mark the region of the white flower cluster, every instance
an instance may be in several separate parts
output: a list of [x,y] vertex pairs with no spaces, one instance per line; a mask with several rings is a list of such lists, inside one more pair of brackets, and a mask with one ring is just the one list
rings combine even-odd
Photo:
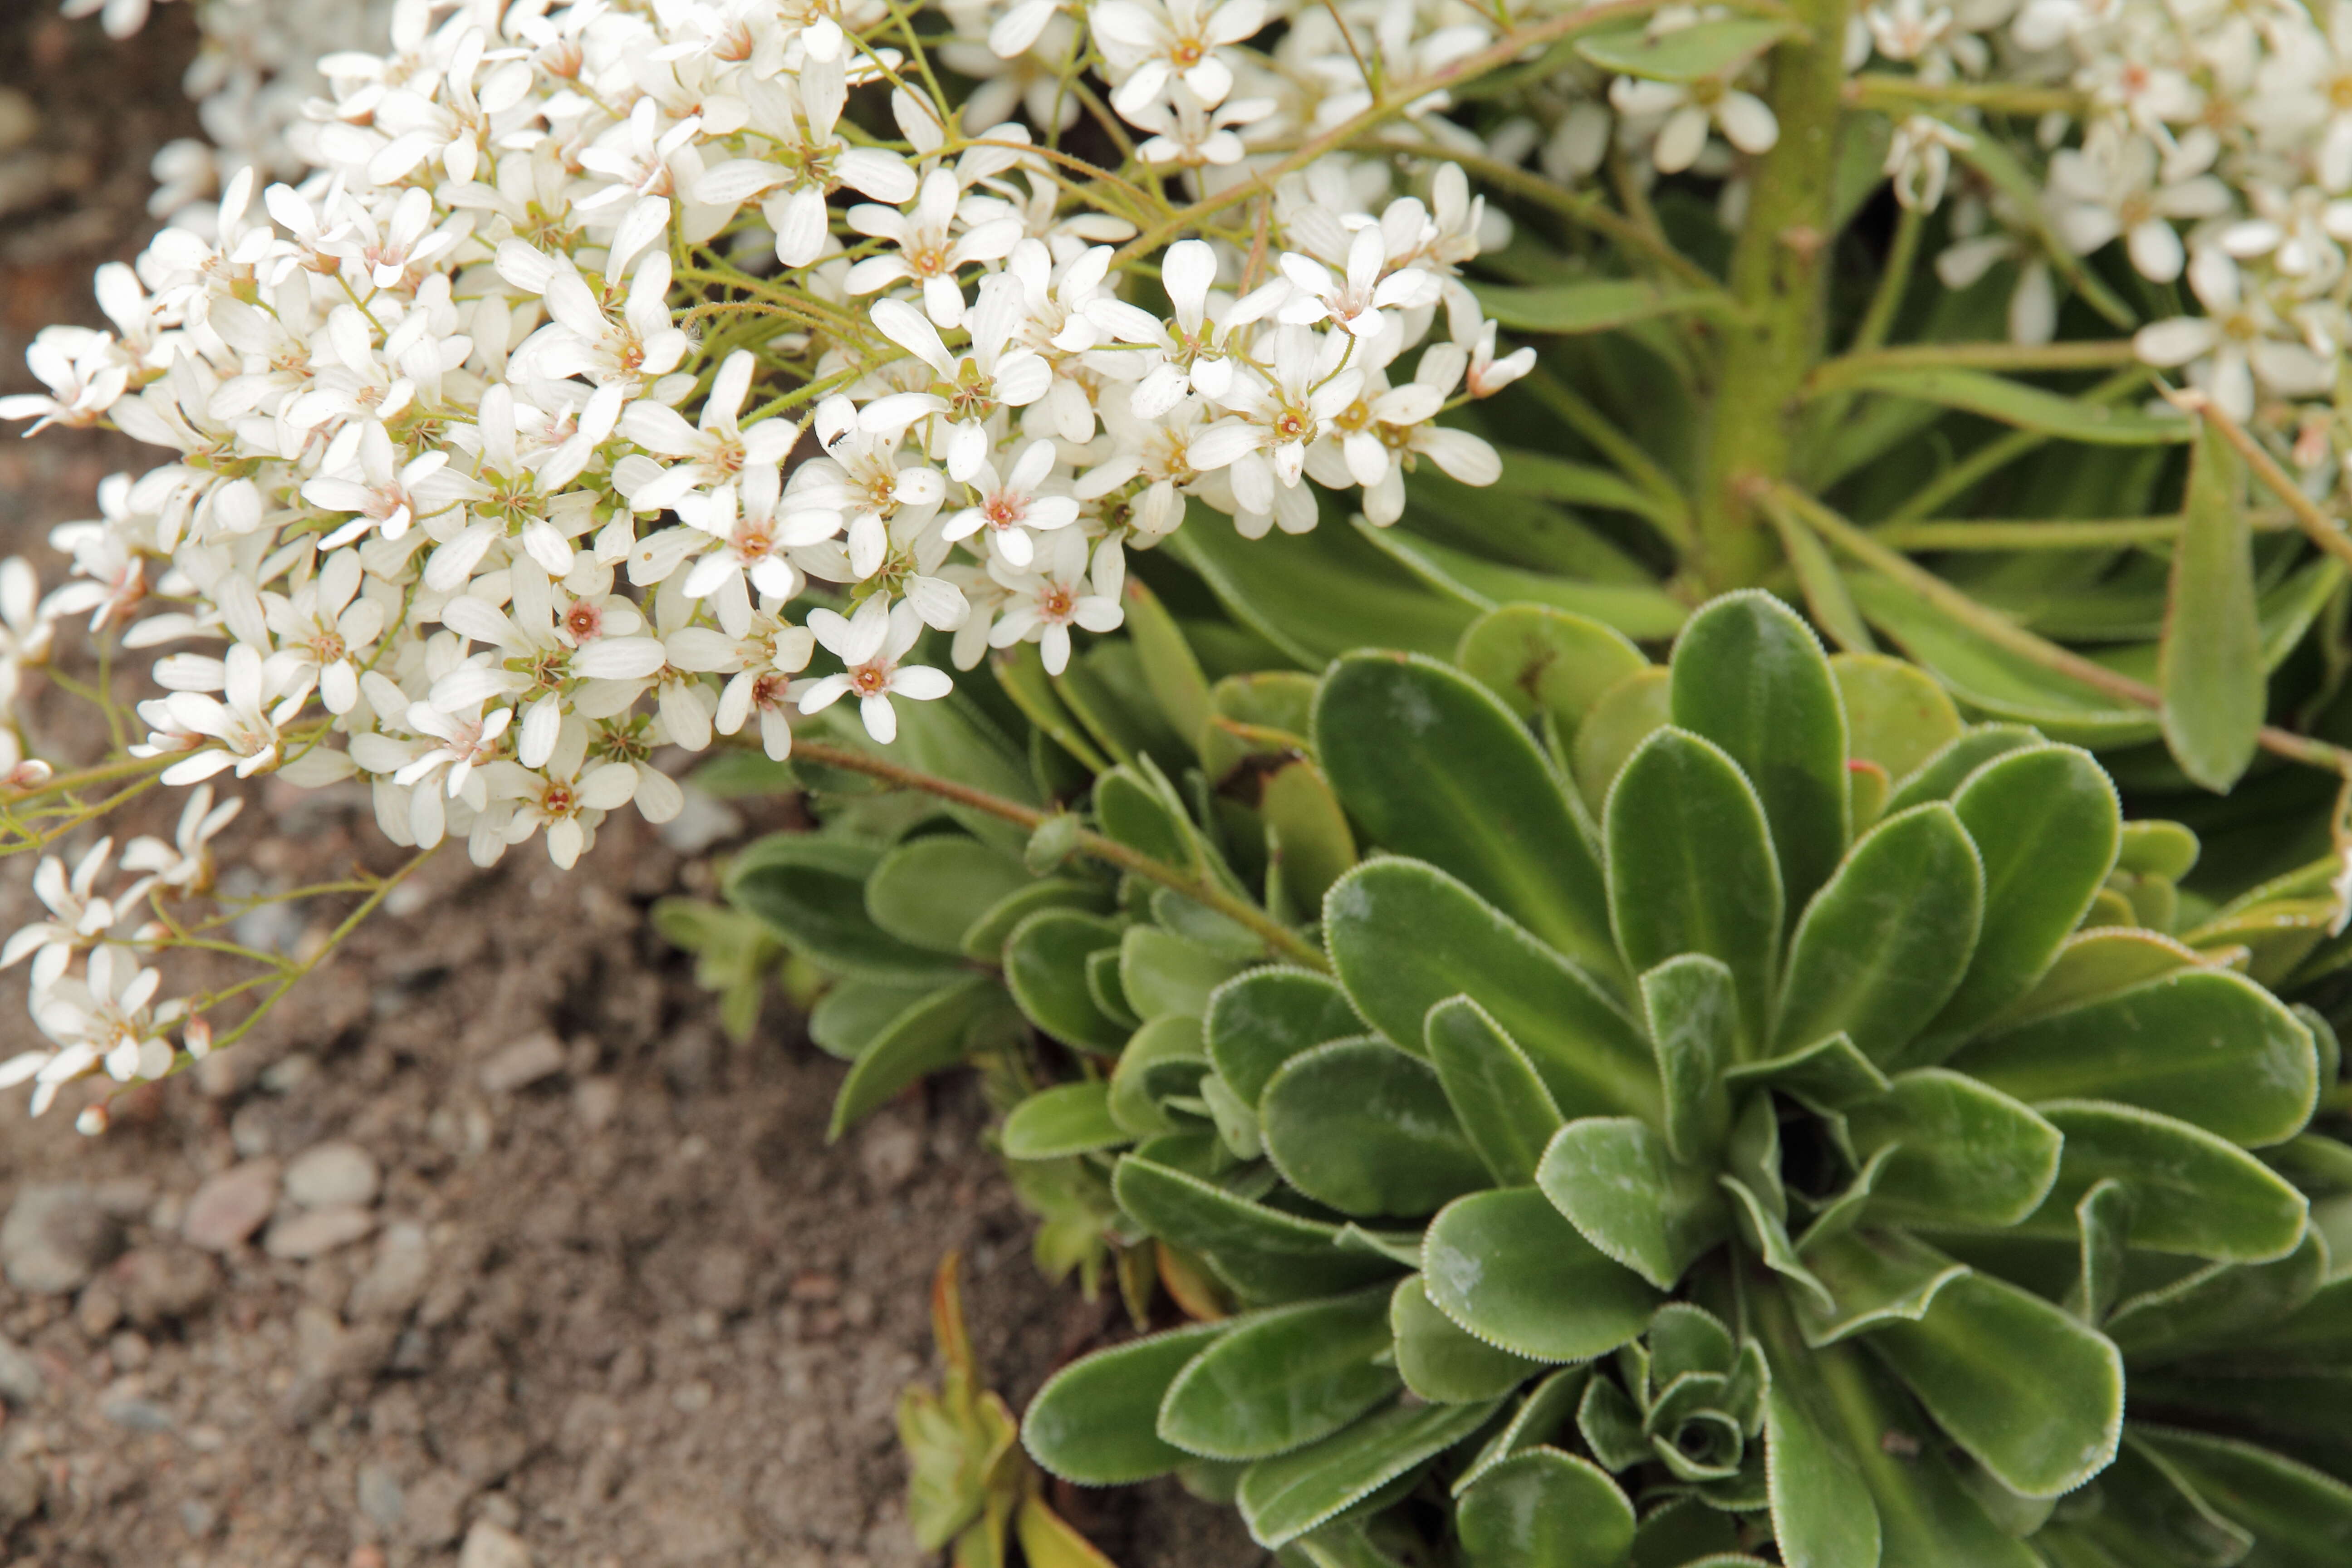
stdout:
[[[2168,0],[1878,0],[1857,17],[1849,58],[1906,66],[1927,86],[2062,89],[2072,103],[2042,114],[2035,130],[2048,154],[2042,204],[2055,242],[2080,257],[2116,245],[2156,299],[2178,300],[2136,336],[2144,363],[2179,372],[2239,420],[2256,416],[2297,442],[2305,468],[2333,459],[2335,364],[2352,331],[2352,21],[2346,0],[2235,5]],[[2021,213],[1971,197],[1953,226],[1976,231],[1937,258],[1944,282],[1964,288],[2002,260],[2022,261],[2011,327],[2021,341],[2046,341],[2055,331],[2057,299],[2042,238]],[[1888,166],[1906,201],[1931,207],[1943,196],[1953,154],[1990,132],[1974,109],[1916,113],[1899,122]],[[2171,291],[2183,283],[2197,310]]]
[[[1231,91],[1275,68],[1239,43],[1280,18],[1237,0],[1200,17],[1146,0],[1106,0],[1090,16],[1126,121],[1158,131],[1136,159],[1166,166],[1150,190],[1114,178],[1076,200],[1060,155],[976,99],[958,115],[930,91],[918,41],[877,0],[399,1],[388,53],[331,55],[297,142],[317,166],[292,184],[241,170],[217,205],[97,279],[112,331],[48,328],[28,356],[47,394],[0,399],[0,418],[124,430],[171,460],[102,486],[100,518],[56,531],[73,579],[24,613],[26,637],[68,614],[158,658],[139,744],[169,785],[272,772],[299,785],[363,778],[389,837],[417,847],[462,837],[480,864],[534,835],[568,868],[621,806],[665,821],[683,799],[653,754],[755,730],[772,757],[789,753],[792,719],[854,696],[875,740],[894,738],[897,700],[940,698],[951,682],[916,653],[929,627],[958,668],[1025,641],[1058,673],[1072,635],[1119,625],[1126,550],[1156,544],[1197,498],[1250,535],[1316,526],[1317,488],[1350,492],[1373,523],[1401,515],[1403,473],[1423,459],[1474,485],[1498,476],[1494,450],[1437,416],[1524,374],[1455,274],[1489,226],[1458,167],[1432,164],[1424,196],[1385,196],[1390,163],[1328,158],[1272,183],[1255,229],[1136,239],[1242,154],[1231,125],[1316,126],[1368,100],[1369,88],[1244,105]],[[58,920],[93,949],[87,979],[37,973],[36,1014],[59,997],[142,1045],[45,1058],[44,1084],[105,1064],[146,1073],[150,986],[114,933],[143,889],[89,904],[102,855],[44,878]],[[1301,9],[1276,50],[1371,47],[1424,70],[1492,33],[1379,9],[1381,37],[1343,38],[1321,9]],[[1015,8],[986,29],[1003,49],[1072,26],[1054,6]],[[1034,90],[994,105],[1039,110]]]

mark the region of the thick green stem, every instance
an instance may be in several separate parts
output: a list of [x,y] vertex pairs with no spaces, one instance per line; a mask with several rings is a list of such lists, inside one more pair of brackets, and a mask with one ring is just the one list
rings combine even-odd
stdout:
[[[1117,841],[1082,828],[1073,841],[1077,851],[1161,884],[1248,929],[1262,941],[1275,956],[1326,973],[1329,965],[1318,948],[1262,910],[1217,885],[1206,873],[1195,874],[1145,855]],[[806,760],[865,774],[904,788],[922,791],[1034,830],[1054,814],[948,780],[905,767],[864,752],[806,740],[795,740],[794,753]]]
[[1749,319],[1727,327],[1699,502],[1700,571],[1710,587],[1719,590],[1755,584],[1775,563],[1774,538],[1753,500],[1757,480],[1776,480],[1788,474],[1801,386],[1822,351],[1826,266],[1834,237],[1830,231],[1844,86],[1841,58],[1847,12],[1846,0],[1801,0],[1794,8],[1806,31],[1781,42],[1772,56],[1769,101],[1779,122],[1779,140],[1752,172],[1748,212],[1731,262],[1729,289]]

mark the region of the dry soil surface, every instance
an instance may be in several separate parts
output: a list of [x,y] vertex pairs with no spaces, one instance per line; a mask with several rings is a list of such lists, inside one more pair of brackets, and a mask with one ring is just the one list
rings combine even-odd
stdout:
[[[432,864],[240,1047],[119,1105],[114,1131],[93,1141],[72,1131],[73,1100],[37,1122],[9,1093],[0,1121],[0,1563],[16,1568],[378,1568],[460,1562],[467,1568],[914,1564],[891,1412],[902,1386],[931,1373],[927,1279],[946,1249],[963,1249],[978,1353],[1016,1405],[1062,1360],[1113,1328],[1113,1311],[1042,1281],[1029,1260],[1024,1220],[978,1139],[983,1114],[969,1086],[947,1081],[895,1105],[844,1146],[824,1145],[825,1110],[842,1071],[774,1013],[750,1047],[729,1047],[684,963],[649,932],[643,911],[659,895],[708,888],[709,870],[625,817],[568,877],[529,848],[486,874],[448,855]],[[0,392],[24,389],[23,343],[45,321],[89,321],[89,268],[144,242],[147,159],[161,142],[194,129],[176,81],[194,38],[177,5],[130,47],[51,16],[49,0],[0,0]],[[289,889],[395,864],[359,793],[259,791],[224,847],[268,888]],[[1260,1560],[1228,1515],[1162,1487],[1062,1501],[1124,1568],[1243,1568]],[[47,528],[92,512],[96,481],[141,455],[107,437],[0,437],[0,550],[44,557]],[[325,896],[248,921],[241,939],[296,952],[334,926],[349,900]],[[30,1037],[16,971],[0,977],[0,1058]],[[0,864],[0,929],[31,917],[27,864]],[[139,802],[132,828],[165,832],[176,802]],[[52,740],[77,738],[45,701]]]

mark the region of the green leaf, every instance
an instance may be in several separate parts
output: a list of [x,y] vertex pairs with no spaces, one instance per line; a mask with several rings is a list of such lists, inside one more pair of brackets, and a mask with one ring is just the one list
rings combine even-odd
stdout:
[[1978,937],[1983,905],[1983,874],[1977,852],[1951,806],[1935,802],[1888,818],[1865,836],[1804,912],[1792,940],[1773,1037],[1777,1047],[1799,1047],[1843,1031],[1866,1057],[1884,1063],[1911,1038],[1960,984]]
[[2252,1568],[2339,1568],[2352,1551],[2352,1487],[2277,1454],[2232,1439],[2136,1423],[2135,1433],[2155,1452],[2168,1460],[2210,1506],[2257,1538],[2257,1553],[2247,1560]]
[[1188,525],[1169,536],[1162,548],[1200,575],[1236,620],[1265,637],[1302,666],[1318,668],[1342,653],[1369,647],[1400,647],[1440,658],[1448,656],[1478,610],[1465,601],[1428,587],[1350,529],[1333,525],[1294,535],[1276,531],[1256,541],[1242,539],[1229,519],[1197,505],[1189,509]]
[[2286,1257],[2261,1264],[2216,1263],[2174,1282],[2119,1301],[2105,1324],[2105,1332],[2138,1364],[2153,1365],[2191,1355],[2237,1350],[2308,1302],[2324,1284],[2329,1260],[2326,1243],[2315,1231],[2307,1231],[2299,1246]]
[[1454,1478],[1449,1491],[1457,1498],[1496,1464],[1516,1453],[1547,1442],[1563,1428],[1579,1408],[1580,1398],[1592,1373],[1590,1364],[1552,1369],[1522,1399],[1507,1422],[1489,1438],[1475,1459]]
[[1350,813],[1373,840],[1393,851],[1430,861],[1460,879],[1553,947],[1603,975],[1617,969],[1601,871],[1559,781],[1518,720],[1475,681],[1431,660],[1373,653],[1343,657],[1327,675],[1314,714],[1314,733],[1323,765]]
[[1528,1188],[1490,1190],[1458,1199],[1437,1215],[1424,1234],[1423,1282],[1432,1302],[1465,1330],[1491,1345],[1548,1363],[1581,1361],[1604,1353],[1640,1334],[1659,1298],[1642,1279],[1591,1246],[1540,1192]]
[[1950,1064],[2029,1102],[2065,1099],[2109,1099],[2173,1116],[2249,1147],[2280,1142],[2303,1129],[2316,1094],[2316,1054],[2309,1032],[2283,1004],[2241,975],[2201,968],[2179,973],[2042,1017],[1965,1047]]
[[1123,927],[1114,921],[1066,910],[1049,909],[1031,915],[1015,927],[1003,946],[1005,982],[1023,1013],[1037,1028],[1072,1047],[1103,1052],[1117,1052],[1124,1044],[1129,1031],[1107,1015],[1089,992],[1086,965],[1091,953],[1118,950]]
[[1533,603],[1591,617],[1635,638],[1658,639],[1673,636],[1688,614],[1684,603],[1649,583],[1595,582],[1497,563],[1394,527],[1379,527],[1359,519],[1355,530],[1373,547],[1431,587],[1481,613],[1512,603]]
[[1942,682],[1961,702],[1990,716],[2033,725],[2050,738],[2098,748],[2119,747],[2156,738],[2160,727],[2157,714],[2119,700],[2069,675],[2048,670],[1987,639],[1907,585],[1873,573],[1856,572],[1849,575],[1848,587],[1871,622]]
[[1104,836],[1179,868],[1196,869],[1200,867],[1199,847],[1177,804],[1156,787],[1156,783],[1132,768],[1121,766],[1103,774],[1097,782],[1092,795],[1095,813]]
[[1485,614],[1465,630],[1454,653],[1454,664],[1484,685],[1522,720],[1549,714],[1562,737],[1572,736],[1599,697],[1627,677],[1649,667],[1647,658],[1621,633],[1593,619],[1547,606],[1513,604]]
[[2128,446],[2175,444],[2189,441],[2194,434],[2190,421],[2179,416],[2148,415],[2135,408],[2092,403],[1987,373],[1966,368],[1881,365],[1838,375],[1840,387],[1909,398],[1970,413],[2059,439],[2098,445]]
[[1834,1396],[1827,1407],[1866,1481],[1877,1511],[1884,1542],[1880,1561],[1889,1568],[2044,1568],[2037,1552],[2000,1530],[1964,1486],[1945,1457],[1945,1440],[1903,1393],[1853,1347],[1833,1347],[1812,1357]]
[[1653,667],[1632,673],[1606,690],[1594,702],[1577,730],[1571,751],[1572,773],[1587,809],[1597,816],[1604,812],[1609,792],[1622,764],[1645,736],[1670,721],[1671,678],[1665,668]]
[[991,654],[989,663],[1000,689],[1038,732],[1050,739],[1090,773],[1101,773],[1114,765],[1116,760],[1104,752],[1064,701],[1055,683],[1044,668],[1041,652],[1035,644],[1023,643]]
[[1000,990],[984,976],[975,975],[934,993],[900,1015],[874,1039],[845,1077],[834,1106],[827,1140],[837,1140],[846,1130],[921,1078],[961,1062],[976,1040],[993,1033],[1009,1037],[1018,1026]]
[[1642,1414],[1621,1388],[1604,1375],[1595,1375],[1587,1385],[1577,1413],[1579,1434],[1601,1464],[1612,1471],[1622,1471],[1654,1458],[1643,1427]]
[[2173,547],[2168,599],[2158,666],[2165,737],[2173,756],[2192,781],[2217,793],[2227,793],[2254,759],[2267,704],[2266,666],[2255,590],[2252,537],[2244,506],[2245,478],[2241,459],[2210,420],[2199,420],[2179,539]]
[[965,933],[1004,898],[1031,889],[1033,879],[1023,866],[977,840],[957,836],[933,836],[903,842],[883,857],[866,884],[866,908],[875,925],[898,940],[945,953],[961,954]]
[[1826,637],[1845,654],[1875,657],[1877,646],[1846,587],[1843,571],[1821,536],[1781,510],[1768,510],[1768,517],[1774,525],[1809,614]]
[[1132,641],[1095,641],[1075,656],[1060,674],[1050,678],[1056,694],[1102,749],[1122,763],[1134,764],[1148,756],[1174,767],[1192,749],[1192,742],[1170,724],[1154,698],[1137,647]]
[[1538,1447],[1499,1462],[1462,1496],[1457,1505],[1456,1526],[1465,1557],[1473,1568],[1617,1568],[1631,1550],[1636,1527],[1633,1506],[1611,1477],[1590,1462],[1549,1447]]
[[1618,942],[1626,962],[1638,973],[1680,954],[1703,954],[1726,965],[1737,988],[1738,1037],[1752,1049],[1764,1039],[1784,912],[1783,889],[1762,806],[1740,769],[1720,748],[1688,731],[1668,726],[1648,736],[1623,766],[1609,795],[1605,816],[1610,907]]
[[1232,957],[1153,926],[1134,926],[1125,931],[1120,942],[1118,979],[1125,998],[1139,1017],[1146,1020],[1164,1016],[1204,1016],[1213,989],[1245,967],[1247,961]]
[[1107,1109],[1113,1121],[1132,1137],[1140,1138],[1184,1130],[1163,1106],[1171,1096],[1192,1096],[1209,1068],[1200,1021],[1183,1015],[1166,1015],[1151,1019],[1136,1031],[1118,1058],[1109,1084]]
[[1737,1547],[1739,1538],[1738,1526],[1729,1516],[1713,1509],[1694,1495],[1669,1500],[1643,1518],[1636,1532],[1632,1559],[1633,1568],[1689,1568]]
[[754,842],[734,858],[724,889],[728,901],[759,918],[790,945],[824,967],[848,977],[887,984],[913,984],[940,982],[966,970],[958,958],[908,943],[877,927],[866,910],[865,885],[886,851],[879,844],[840,837],[778,833]]
[[[919,771],[954,779],[964,785],[1026,805],[1043,805],[1031,773],[1021,752],[983,715],[977,704],[959,694],[943,700],[900,705],[896,749],[905,763]],[[973,837],[1008,857],[1019,857],[1026,836],[1021,826],[976,808],[953,803],[935,803]]]
[[1227,1333],[1187,1364],[1170,1385],[1158,1415],[1158,1433],[1164,1441],[1202,1458],[1234,1461],[1260,1459],[1292,1451],[1328,1436],[1394,1394],[1401,1384],[1396,1371],[1374,1360],[1391,1347],[1387,1290],[1376,1288],[1342,1298],[1280,1308],[1235,1321]]
[[1731,1105],[1722,1075],[1736,1053],[1737,1009],[1731,972],[1717,959],[1688,952],[1645,973],[1640,982],[1664,1093],[1664,1129],[1668,1152],[1685,1165],[1713,1167],[1731,1128]]
[[2010,752],[1977,770],[1953,797],[1953,806],[1979,852],[1984,871],[1985,899],[1980,934],[1962,984],[1906,1054],[1916,1059],[1934,1060],[1968,1038],[1987,1020],[2024,994],[2043,975],[2100,889],[2113,864],[2121,809],[2111,780],[2088,754],[2072,747],[2042,746]]
[[1087,953],[1082,961],[1087,993],[1097,1008],[1120,1030],[1130,1031],[1142,1022],[1126,998],[1119,978],[1120,948],[1114,946]]
[[1522,288],[1480,281],[1473,289],[1485,314],[1508,330],[1550,335],[1570,335],[1604,331],[1663,315],[1713,307],[1723,299],[1717,291],[1671,289],[1635,279],[1603,279]]
[[1675,1162],[1663,1141],[1644,1122],[1630,1118],[1584,1118],[1563,1126],[1547,1151],[1538,1173],[1538,1186],[1589,1244],[1661,1289],[1670,1291],[1690,1264],[1729,1235],[1729,1218],[1709,1172]]
[[2045,1101],[2039,1109],[2065,1138],[2057,1179],[2042,1206],[2019,1226],[2019,1234],[2065,1237],[2077,1233],[2076,1207],[2096,1183],[2117,1182],[2130,1197],[2129,1242],[2134,1248],[2240,1262],[2261,1262],[2288,1255],[2303,1236],[2309,1203],[2292,1184],[2239,1147],[2189,1123],[2132,1107],[2088,1100]]
[[1114,1194],[1121,1208],[1155,1237],[1203,1257],[1223,1280],[1248,1299],[1271,1304],[1339,1293],[1393,1277],[1398,1267],[1385,1258],[1339,1249],[1338,1226],[1288,1215],[1244,1199],[1184,1173],[1130,1153],[1120,1161],[1113,1178]]
[[1210,693],[1210,715],[1203,726],[1201,749],[1203,769],[1213,784],[1223,784],[1248,758],[1305,754],[1313,703],[1320,681],[1299,671],[1272,670],[1229,676],[1218,681]]
[[1228,1330],[1225,1322],[1190,1325],[1097,1352],[1066,1367],[1048,1380],[1024,1413],[1021,1437],[1031,1457],[1050,1474],[1082,1486],[1125,1485],[1169,1473],[1192,1458],[1158,1437],[1157,1415],[1169,1385],[1187,1363]]
[[1991,761],[2012,751],[2042,743],[2044,737],[2030,727],[2019,724],[1985,724],[1973,726],[1923,761],[1908,775],[1900,777],[1884,809],[1888,816],[1934,800],[1948,800],[1969,776]]
[[2172,880],[2184,879],[2198,862],[2201,847],[2196,834],[2181,823],[2158,819],[2130,821],[2122,826],[2116,863],[2121,869]]
[[1045,909],[1073,909],[1087,912],[1099,912],[1108,906],[1108,899],[1097,885],[1060,879],[1028,881],[982,913],[958,939],[963,955],[992,963],[1001,963],[1005,943],[1015,928],[1031,914]]
[[2074,1206],[2077,1234],[2079,1271],[2063,1303],[2075,1316],[2095,1327],[2104,1323],[2120,1290],[2129,1239],[2132,1208],[2131,1191],[2120,1181],[2109,1177],[2092,1184]]
[[1887,1092],[1889,1079],[1841,1033],[1782,1056],[1730,1068],[1726,1075],[1726,1087],[1735,1097],[1752,1086],[1767,1086],[1780,1089],[1822,1110],[1834,1111]]
[[1637,1026],[1581,972],[1448,875],[1423,863],[1384,858],[1367,862],[1336,883],[1324,906],[1324,934],[1336,973],[1358,1013],[1394,1044],[1409,1049],[1420,1047],[1429,1008],[1457,994],[1467,994],[1486,1009],[1527,1054],[1562,1114],[1656,1114],[1660,1100],[1654,1060]]
[[941,988],[938,985],[912,987],[848,980],[831,987],[811,1011],[807,1026],[811,1040],[832,1056],[852,1061],[862,1056],[879,1036],[908,1010]]
[[1282,764],[1262,777],[1257,809],[1274,831],[1284,886],[1296,904],[1307,909],[1318,908],[1332,884],[1359,860],[1358,849],[1348,819],[1328,780],[1317,764],[1302,758]]
[[1397,1368],[1407,1388],[1417,1397],[1433,1403],[1473,1403],[1500,1398],[1545,1368],[1545,1363],[1491,1346],[1461,1329],[1428,1300],[1421,1278],[1416,1274],[1398,1282],[1390,1300],[1389,1316]]
[[1864,1157],[1885,1147],[1895,1151],[1873,1184],[1869,1210],[1874,1223],[2005,1226],[2034,1212],[2050,1192],[2059,1168],[2062,1138],[2059,1129],[2021,1102],[1959,1073],[1929,1068],[1898,1075],[1885,1099],[1856,1104],[1846,1114],[1854,1151]]
[[2210,1506],[2174,1464],[2129,1428],[2116,1460],[2099,1478],[2097,1488],[2102,1505],[2067,1522],[2125,1563],[2158,1563],[2187,1564],[2194,1568],[2231,1568],[2246,1559],[2254,1543],[2252,1536]]
[[1113,1120],[1109,1108],[1109,1085],[1097,1081],[1062,1085],[1032,1094],[1012,1109],[1000,1131],[1002,1152],[1012,1160],[1035,1160],[1057,1158],[1118,1146],[1129,1141],[1129,1134]]
[[1688,82],[1703,78],[1728,78],[1793,30],[1790,23],[1776,19],[1736,17],[1654,34],[1644,26],[1588,35],[1576,40],[1576,50],[1584,59],[1606,71],[1662,81]]
[[1363,1026],[1338,984],[1324,975],[1288,967],[1263,967],[1225,981],[1211,995],[1204,1026],[1210,1058],[1229,1087],[1253,1110],[1258,1105],[1265,1087],[1283,1064],[1313,1046],[1361,1034]]
[[2003,1011],[1990,1026],[1995,1032],[2071,1009],[2185,969],[2206,966],[2207,958],[2170,936],[2138,928],[2095,928],[2074,932],[2063,944],[2050,969],[2026,994]]
[[1424,1026],[1427,1053],[1469,1143],[1501,1186],[1531,1184],[1545,1149],[1563,1121],[1549,1090],[1523,1051],[1477,1003],[1465,994],[1439,1003],[1430,1010]]
[[1142,678],[1173,731],[1197,745],[1210,711],[1210,686],[1198,660],[1177,625],[1158,598],[1141,580],[1129,574],[1124,584],[1125,629],[1139,658]]
[[1963,723],[1948,695],[1914,665],[1881,654],[1839,653],[1829,658],[1849,725],[1849,757],[1878,763],[1891,780],[1904,780],[1962,735]]
[[2095,1474],[2113,1458],[2119,1439],[2123,1404],[2123,1360],[2112,1342],[2051,1303],[1983,1275],[1970,1274],[1947,1283],[1920,1320],[1881,1326],[1870,1342],[1952,1438],[2011,1490],[2033,1498],[2060,1496]]
[[1310,1048],[1287,1061],[1267,1084],[1258,1109],[1266,1153],[1289,1184],[1309,1197],[1351,1215],[1430,1215],[1454,1197],[1486,1185],[1487,1173],[1453,1114],[1435,1069],[1381,1040],[1339,1040]]
[[1253,1464],[1243,1478],[1236,1499],[1244,1524],[1259,1545],[1275,1550],[1321,1524],[1476,1432],[1495,1412],[1494,1404],[1398,1406],[1362,1419],[1342,1432],[1304,1450]]
[[1849,831],[1845,721],[1834,678],[1813,634],[1793,612],[1769,595],[1753,590],[1717,597],[1696,615],[1676,642],[1672,667],[1672,721],[1718,745],[1747,776],[1763,805],[1790,909],[1801,908],[1836,869],[1845,851]]
[[1881,1559],[1880,1524],[1870,1491],[1841,1442],[1814,1420],[1790,1384],[1791,1376],[1784,1356],[1777,1365],[1766,1403],[1767,1480],[1774,1533],[1787,1568],[1874,1568]]
[[1901,1231],[1855,1229],[1815,1244],[1804,1254],[1804,1262],[1836,1305],[1824,1311],[1820,1301],[1808,1295],[1792,1296],[1808,1343],[1817,1348],[1893,1322],[1916,1321],[1927,1311],[1939,1292],[1969,1271]]

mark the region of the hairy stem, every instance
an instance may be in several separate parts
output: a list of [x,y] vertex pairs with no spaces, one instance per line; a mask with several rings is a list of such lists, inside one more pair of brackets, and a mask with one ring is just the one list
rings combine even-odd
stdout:
[[1729,288],[1749,318],[1727,326],[1698,505],[1699,569],[1710,589],[1722,590],[1757,584],[1774,563],[1775,543],[1752,499],[1757,479],[1776,480],[1789,471],[1798,404],[1805,377],[1818,359],[1822,333],[1826,265],[1834,237],[1829,233],[1844,86],[1841,58],[1847,12],[1844,0],[1801,0],[1793,9],[1807,31],[1780,42],[1771,58],[1770,104],[1779,121],[1779,140],[1754,167],[1749,206],[1730,265]]
[[[1276,956],[1321,972],[1328,969],[1321,950],[1255,906],[1216,885],[1206,874],[1195,874],[1159,860],[1090,830],[1080,829],[1074,841],[1078,851],[1165,886],[1253,931]],[[1055,814],[911,769],[861,751],[796,738],[793,753],[804,760],[866,774],[900,787],[919,790],[1034,830]]]

